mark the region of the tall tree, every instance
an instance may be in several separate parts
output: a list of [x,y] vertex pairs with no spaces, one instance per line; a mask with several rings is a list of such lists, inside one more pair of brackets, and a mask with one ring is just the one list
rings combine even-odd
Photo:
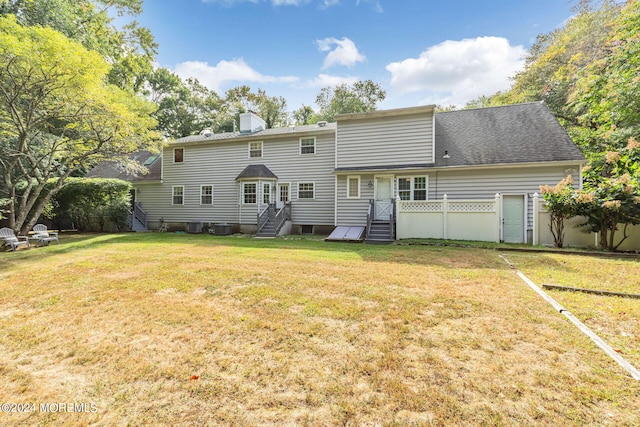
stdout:
[[[79,168],[91,166],[105,159],[124,158],[137,150],[157,148],[157,134],[152,130],[157,123],[150,116],[154,108],[153,104],[105,82],[110,67],[98,53],[90,51],[51,28],[20,25],[13,16],[0,17],[0,197],[8,200],[7,212],[10,226],[16,231],[29,229],[39,217],[50,197],[62,187],[66,178]],[[54,186],[45,186],[49,178],[56,178]]]
[[302,105],[302,107],[292,112],[292,119],[296,125],[307,125],[317,123],[320,119],[317,113],[313,109],[312,107],[306,105]]
[[567,22],[564,27],[545,34],[538,35],[525,60],[525,68],[513,77],[513,85],[509,90],[495,94],[486,99],[480,98],[471,103],[487,106],[539,101],[544,101],[560,121],[569,125],[575,124],[575,115],[566,110],[567,100],[576,85],[579,71],[594,61],[606,56],[605,41],[611,27],[612,19],[619,14],[621,5],[612,0],[603,0],[598,8],[593,8],[588,0],[580,3],[578,13]]
[[608,151],[616,151],[625,147],[630,138],[640,139],[640,1],[630,1],[622,8],[620,13],[611,23],[611,29],[603,45],[603,51],[607,54],[595,60],[578,72],[576,87],[569,98],[567,110],[577,116],[577,128],[573,135],[589,156],[601,157]]
[[163,68],[157,68],[149,77],[148,93],[151,99],[159,106],[154,116],[157,118],[159,130],[169,137],[178,138],[198,133],[205,129],[209,129],[215,132],[220,131],[226,124],[226,111],[223,100],[213,91],[209,90],[196,79],[181,80],[178,76]]
[[153,61],[157,51],[157,46],[150,31],[133,20],[119,27],[114,24],[114,16],[122,17],[127,16],[135,17],[142,12],[142,0],[2,0],[0,6],[0,16],[12,14],[16,16],[19,23],[26,26],[35,25],[51,27],[71,39],[78,41],[88,49],[98,51],[112,66],[109,71],[109,81],[124,89],[138,91],[142,89],[147,76],[151,73]]
[[345,83],[332,87],[324,87],[316,97],[316,103],[320,109],[319,114],[322,120],[330,121],[334,121],[337,114],[356,113],[373,111],[377,109],[377,104],[386,98],[386,91],[378,84],[370,80],[354,82],[351,86]]
[[248,111],[253,111],[263,119],[266,123],[266,128],[282,127],[287,126],[289,121],[288,118],[286,99],[280,96],[268,96],[265,91],[259,88],[256,92],[252,92],[249,86],[243,85],[227,91],[225,97],[231,113],[234,109],[236,113]]

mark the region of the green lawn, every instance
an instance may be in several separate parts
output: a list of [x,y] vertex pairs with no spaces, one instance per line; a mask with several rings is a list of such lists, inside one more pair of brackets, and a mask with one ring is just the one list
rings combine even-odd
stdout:
[[[523,283],[494,250],[427,246],[380,246],[324,242],[316,239],[256,240],[251,238],[146,233],[106,235],[61,235],[61,245],[0,254],[0,402],[35,403],[32,413],[0,413],[0,425],[396,425],[639,425],[640,385]],[[640,262],[549,254],[506,254],[509,259],[535,282],[581,286],[615,273],[610,290],[620,281],[638,283]],[[595,318],[583,320],[608,339],[638,367],[640,308],[616,298],[590,296],[588,301],[573,294],[552,294],[576,315]],[[41,412],[40,403],[86,403],[88,412]]]

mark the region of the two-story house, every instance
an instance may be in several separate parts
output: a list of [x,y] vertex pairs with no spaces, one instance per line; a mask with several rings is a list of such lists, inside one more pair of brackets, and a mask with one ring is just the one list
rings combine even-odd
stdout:
[[[355,239],[364,238],[378,224],[387,224],[386,232],[395,230],[396,222],[409,220],[400,218],[407,209],[397,210],[400,201],[409,209],[436,209],[422,202],[466,200],[497,202],[493,209],[499,218],[499,240],[529,242],[533,218],[532,197],[541,185],[553,185],[571,173],[578,181],[585,158],[543,102],[515,105],[436,113],[433,105],[337,116],[336,122],[265,130],[263,121],[252,112],[241,115],[240,132],[216,134],[207,131],[167,143],[160,157],[149,162],[148,167],[161,172],[134,179],[135,200],[144,212],[147,226],[154,230],[167,223],[171,228],[188,228],[189,224],[232,224],[235,232],[272,234],[274,217],[280,212],[276,228],[293,233],[328,233],[337,226],[358,227],[365,233]],[[404,237],[431,237],[418,235]]]

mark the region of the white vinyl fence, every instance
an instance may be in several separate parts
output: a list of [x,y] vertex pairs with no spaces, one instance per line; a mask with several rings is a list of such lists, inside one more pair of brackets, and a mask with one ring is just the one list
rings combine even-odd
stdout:
[[[445,194],[442,200],[428,201],[405,201],[396,199],[396,239],[425,238],[500,242],[502,221],[500,193],[494,199],[474,200],[449,200]],[[532,196],[533,220],[528,230],[531,234],[528,242],[537,245],[554,246],[554,240],[549,228],[549,214],[546,210],[544,200],[536,193]],[[584,222],[584,218],[573,218],[565,221],[565,247],[598,247],[599,241],[597,233],[584,233],[576,226]],[[628,229],[629,236],[618,249],[623,250],[640,250],[640,225]],[[622,237],[622,229],[616,233],[616,241]]]
[[500,241],[500,197],[498,193],[495,199],[475,200],[449,200],[445,194],[442,200],[430,201],[405,201],[397,199],[396,212],[397,212],[396,233],[398,239],[417,238],[430,238],[459,240]]

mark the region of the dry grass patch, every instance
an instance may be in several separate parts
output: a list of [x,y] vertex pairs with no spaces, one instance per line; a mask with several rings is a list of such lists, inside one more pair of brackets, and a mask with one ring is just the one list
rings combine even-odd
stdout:
[[[547,284],[633,294],[640,294],[640,259],[610,258],[557,254],[510,254],[506,257],[538,285]],[[599,335],[636,367],[640,370],[640,300],[614,296],[606,296],[575,292],[569,292],[557,290],[544,290]]]
[[6,385],[0,389],[0,402],[95,402],[96,413],[0,414],[0,422],[51,425],[634,425],[640,421],[636,412],[640,387],[568,323],[528,290],[493,251],[471,249],[353,245],[300,240],[260,240],[165,234],[132,234],[65,238],[62,245],[0,255],[0,329],[0,371]]

